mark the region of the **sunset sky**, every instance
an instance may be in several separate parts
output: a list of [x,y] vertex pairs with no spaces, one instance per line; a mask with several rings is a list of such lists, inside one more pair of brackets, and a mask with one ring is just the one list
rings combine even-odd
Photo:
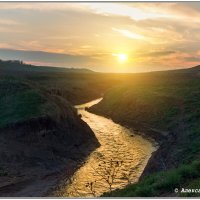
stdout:
[[178,68],[191,67],[200,64],[200,2],[154,3],[95,3],[89,3],[0,3],[0,59],[20,59],[32,64],[54,66],[88,68],[96,71],[109,72],[133,72],[162,70]]

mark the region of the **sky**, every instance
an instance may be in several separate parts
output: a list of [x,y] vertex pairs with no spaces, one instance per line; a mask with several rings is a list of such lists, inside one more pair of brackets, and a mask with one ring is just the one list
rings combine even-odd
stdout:
[[29,64],[63,67],[88,68],[95,71],[106,72],[140,72],[166,70],[191,67],[200,64],[200,2],[148,2],[144,3],[130,2],[122,3],[118,2],[106,3],[88,2],[90,3],[41,3],[37,2],[31,3],[6,3],[0,2],[0,59],[20,59]]

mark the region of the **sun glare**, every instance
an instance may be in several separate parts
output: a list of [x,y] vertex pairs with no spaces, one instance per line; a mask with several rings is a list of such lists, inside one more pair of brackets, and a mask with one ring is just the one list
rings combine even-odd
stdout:
[[121,63],[123,63],[127,61],[128,59],[128,58],[127,54],[121,53],[117,54],[113,54],[111,55],[117,57],[118,61]]
[[118,54],[118,60],[121,62],[125,62],[128,58],[129,57],[125,54]]

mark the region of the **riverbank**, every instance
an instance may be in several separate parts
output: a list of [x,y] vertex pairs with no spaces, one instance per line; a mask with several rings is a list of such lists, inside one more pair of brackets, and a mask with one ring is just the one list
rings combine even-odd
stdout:
[[[166,169],[166,167],[162,161],[165,156],[168,152],[169,150],[169,146],[174,143],[173,137],[171,136],[169,132],[151,128],[144,125],[138,124],[133,127],[123,121],[124,122],[122,122],[118,120],[112,119],[115,123],[120,124],[125,127],[132,130],[135,134],[140,135],[144,138],[150,141],[155,144],[156,147],[157,145],[157,150],[154,152],[152,154],[150,158],[147,163],[147,164],[142,173],[139,180],[143,179],[146,176],[152,173],[154,173],[158,171],[161,171]],[[96,113],[98,113],[93,110],[93,108],[88,108],[88,111]],[[110,116],[101,113],[102,115],[103,116],[109,118]]]
[[61,97],[55,95],[51,95],[47,92],[29,82],[16,79],[0,79],[0,133],[0,144],[1,148],[0,153],[1,157],[0,176],[0,196],[5,197],[24,197],[22,196],[37,197],[44,196],[53,188],[57,185],[60,180],[60,174],[64,171],[69,172],[69,177],[92,151],[100,146],[92,131],[86,123],[80,119],[76,110],[65,100]]
[[91,153],[83,164],[76,172],[73,176],[70,182],[67,179],[61,188],[60,192],[57,193],[56,196],[69,197],[96,197],[101,195],[105,192],[115,189],[125,187],[128,183],[133,182],[131,183],[137,182],[141,174],[144,169],[151,154],[156,148],[153,141],[147,140],[140,136],[135,134],[133,131],[113,122],[113,121],[104,117],[93,114],[88,112],[85,109],[99,102],[102,99],[98,99],[82,105],[76,106],[80,115],[81,115],[83,120],[88,124],[93,131],[101,146]]
[[[118,86],[106,92],[102,101],[98,104],[90,108],[89,111],[110,118],[114,121],[127,127],[130,127],[139,132],[145,133],[145,136],[153,138],[158,142],[160,147],[158,151],[154,153],[148,163],[138,184],[147,176],[150,177],[154,174],[160,172],[164,173],[172,169],[178,168],[185,164],[190,165],[194,160],[198,160],[200,155],[200,135],[198,134],[200,130],[200,117],[199,103],[200,98],[199,94],[200,86],[200,81],[198,75],[190,73],[178,74],[169,73],[169,74],[163,72],[163,76],[158,76],[157,80],[137,83],[131,82]],[[176,194],[172,191],[168,194],[176,197]],[[174,182],[176,183],[180,179],[176,176]],[[188,177],[188,183],[194,181]],[[161,195],[158,191],[157,194]],[[182,183],[181,180],[179,185]],[[166,189],[164,192],[167,193]]]

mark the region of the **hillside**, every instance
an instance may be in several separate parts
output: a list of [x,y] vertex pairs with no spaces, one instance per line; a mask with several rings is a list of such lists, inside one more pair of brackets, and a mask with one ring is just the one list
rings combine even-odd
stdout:
[[[0,83],[0,144],[1,148],[0,153],[1,157],[0,176],[0,196],[40,196],[53,187],[51,182],[59,181],[59,175],[64,169],[68,171],[67,177],[71,175],[90,152],[99,146],[99,144],[93,133],[86,123],[82,121],[78,115],[76,110],[71,106],[69,102],[58,96],[49,94],[48,92],[40,88],[30,81],[20,80],[13,78],[1,78]],[[42,190],[36,187],[41,187],[41,184],[45,184]]]
[[[0,169],[1,179],[0,195],[24,196],[31,193],[20,189],[17,185],[25,185],[26,181],[33,183],[32,179],[39,181],[38,187],[43,183],[46,193],[49,188],[49,183],[58,179],[57,175],[48,175],[59,171],[66,166],[70,166],[67,170],[69,176],[90,152],[99,145],[90,129],[77,115],[76,111],[70,104],[81,104],[104,95],[103,101],[89,109],[89,111],[108,117],[116,122],[133,129],[137,132],[142,132],[145,136],[154,138],[160,145],[159,150],[153,154],[138,184],[131,185],[124,189],[105,195],[110,196],[176,196],[171,185],[176,184],[180,187],[193,185],[197,187],[199,183],[199,175],[195,173],[199,166],[195,160],[199,161],[200,153],[200,137],[199,133],[200,115],[200,93],[199,66],[188,69],[160,72],[129,74],[78,73],[53,71],[49,68],[34,71],[37,67],[25,65],[18,61],[12,61],[11,67],[0,67],[0,124],[2,153],[3,163]],[[31,192],[34,196],[39,191]],[[153,187],[148,185],[153,182]],[[12,189],[13,193],[9,193]]]
[[[146,176],[156,172],[163,171],[179,167],[184,164],[191,164],[192,161],[199,159],[200,155],[200,133],[200,81],[197,71],[189,69],[187,73],[159,72],[144,74],[139,74],[132,77],[132,79],[120,85],[114,87],[105,93],[103,100],[98,104],[90,108],[89,111],[111,118],[116,122],[122,124],[135,130],[143,132],[146,136],[155,138],[160,145],[159,150],[155,153],[154,153],[145,170],[141,179]],[[126,192],[126,189],[116,194],[123,196],[123,192]],[[170,189],[169,197],[175,195]],[[160,195],[161,193],[157,191],[156,195]],[[129,190],[130,191],[132,187],[130,185]],[[181,186],[181,181],[180,183],[177,185]]]
[[14,73],[21,72],[25,73],[32,72],[32,73],[37,72],[52,72],[50,73],[60,72],[65,73],[63,72],[72,73],[93,73],[93,71],[88,69],[80,68],[65,68],[61,67],[45,66],[36,66],[28,64],[23,63],[22,61],[14,60],[10,60],[6,61],[0,60],[0,68],[1,72]]
[[198,72],[200,72],[200,65],[198,65],[191,68],[188,68],[187,71]]
[[83,69],[71,69],[75,72],[70,72],[70,69],[58,68],[54,67],[44,67],[32,66],[24,64],[20,61],[2,61],[0,64],[0,78],[8,77],[9,78],[11,77],[27,81],[32,81],[36,85],[40,86],[51,94],[60,96],[69,101],[74,105],[85,103],[99,97],[109,88],[116,84],[125,80],[127,75],[119,74],[112,74],[96,73]]
[[[191,193],[191,194],[186,192],[180,193],[183,187],[186,191],[186,189],[198,189],[200,185],[200,176],[199,172],[200,168],[200,163],[199,161],[195,161],[188,165],[182,165],[179,167],[175,169],[171,169],[166,171],[161,172],[152,174],[151,176],[144,177],[143,180],[142,180],[135,184],[129,185],[124,189],[118,190],[112,191],[114,192],[104,194],[103,196],[106,197],[160,197],[170,197],[168,196],[177,197],[187,197],[194,196],[192,197],[197,197],[200,195],[197,193]],[[175,192],[175,188],[177,192]]]
[[198,74],[199,76],[200,70],[200,65],[199,65],[192,67],[188,68],[173,70],[170,71],[174,73],[176,72],[177,73],[187,73]]

